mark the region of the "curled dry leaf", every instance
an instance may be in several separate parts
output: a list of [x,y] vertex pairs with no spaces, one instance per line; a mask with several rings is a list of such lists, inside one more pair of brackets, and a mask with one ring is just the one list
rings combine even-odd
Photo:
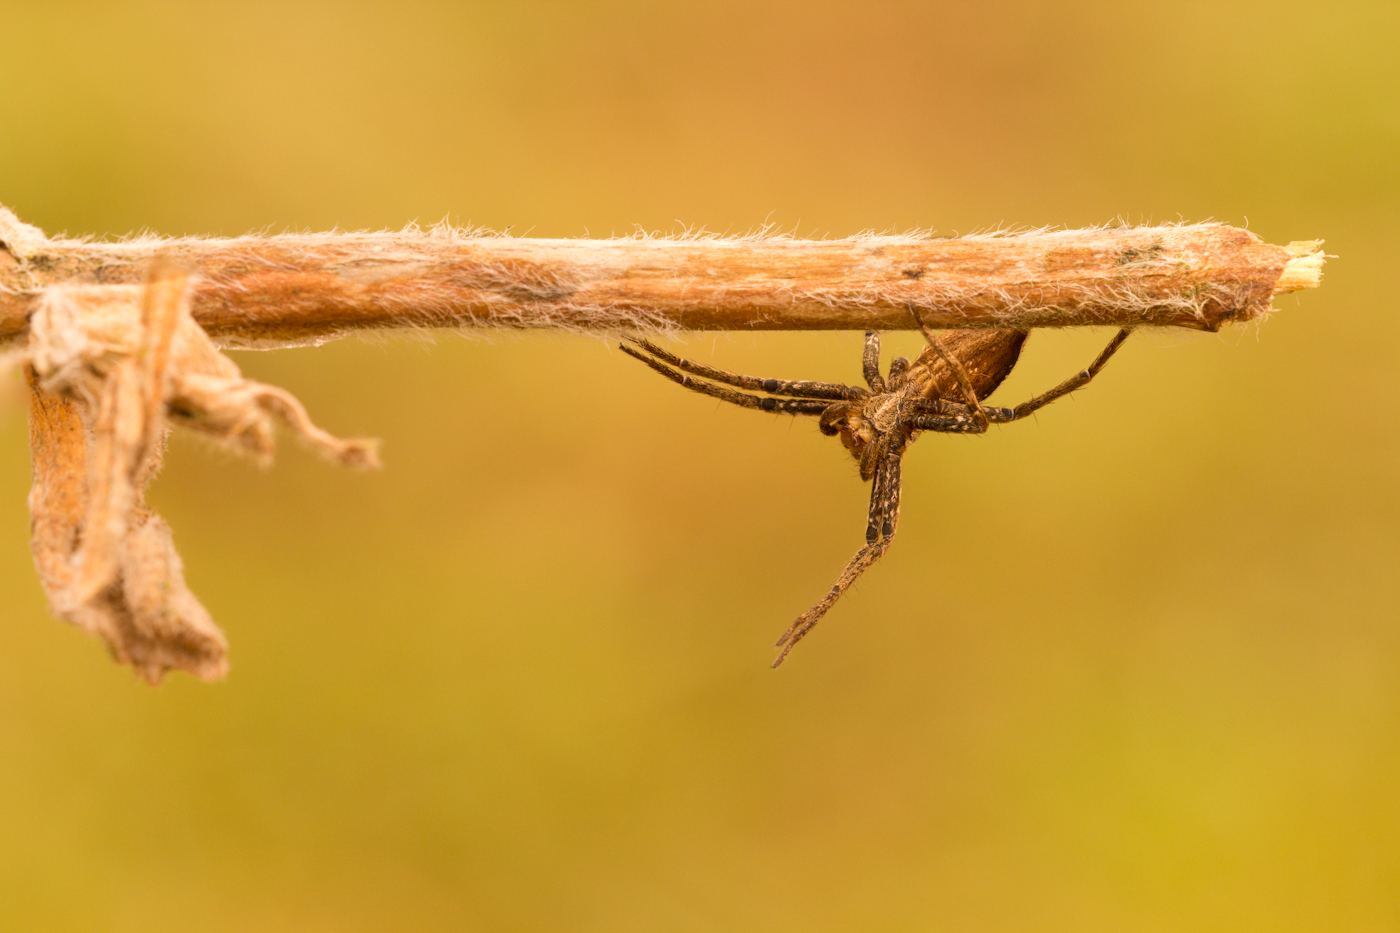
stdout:
[[32,549],[53,614],[101,636],[117,658],[154,683],[169,669],[184,670],[204,679],[220,678],[227,670],[227,642],[209,614],[187,587],[168,526],[143,503],[144,489],[159,468],[170,423],[185,425],[266,462],[274,449],[273,419],[281,419],[309,444],[340,464],[361,467],[378,466],[374,441],[337,438],[314,426],[301,403],[284,390],[243,378],[236,365],[222,354],[189,314],[190,278],[174,268],[158,269],[145,285],[58,285],[45,290],[31,320],[27,356],[31,403],[31,442],[34,484],[31,493]]

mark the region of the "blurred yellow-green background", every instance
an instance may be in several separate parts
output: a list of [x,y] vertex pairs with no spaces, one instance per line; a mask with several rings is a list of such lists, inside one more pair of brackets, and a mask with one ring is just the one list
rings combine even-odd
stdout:
[[[1271,242],[1326,237],[1331,260],[1321,291],[1282,298],[1272,321],[1216,335],[1157,333],[1134,338],[1090,389],[986,438],[926,436],[908,456],[901,539],[778,673],[768,670],[775,635],[821,594],[862,539],[867,492],[845,452],[806,422],[728,408],[665,384],[600,340],[548,334],[384,338],[238,358],[249,374],[292,388],[330,430],[385,438],[385,472],[339,472],[289,443],[270,472],[179,437],[152,497],[174,528],[194,588],[232,639],[234,672],[218,686],[177,675],[153,690],[108,660],[97,642],[49,618],[27,553],[27,426],[18,378],[5,379],[0,418],[0,929],[58,931],[343,931],[1397,930],[1400,926],[1400,321],[1394,289],[1400,229],[1400,8],[1392,3],[244,2],[1,4],[0,201],[51,233],[222,234],[457,221],[545,237],[763,226],[813,237],[926,227],[947,235],[999,226],[1215,219],[1248,226]],[[688,355],[761,376],[855,380],[859,334],[693,335]],[[1016,402],[1080,368],[1108,336],[1092,333],[1038,333],[999,399]]]

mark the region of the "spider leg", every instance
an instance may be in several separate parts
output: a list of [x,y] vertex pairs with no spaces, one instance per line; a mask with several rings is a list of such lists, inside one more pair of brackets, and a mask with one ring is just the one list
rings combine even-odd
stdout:
[[858,393],[863,395],[863,390],[852,391],[852,387],[826,382],[765,379],[732,373],[678,357],[640,337],[624,337],[647,353],[684,372],[691,373],[721,383],[741,388],[774,394],[813,399],[849,400]]
[[970,409],[961,403],[939,398],[926,398],[917,397],[903,401],[901,408],[903,416],[940,414],[941,415],[970,415]]
[[879,372],[880,340],[879,332],[874,331],[866,331],[862,361],[863,375],[871,390],[878,393],[885,391],[886,387],[885,383]]
[[988,423],[988,417],[981,404],[972,385],[970,376],[962,362],[952,355],[943,344],[939,336],[934,334],[924,323],[916,306],[911,303],[909,308],[927,341],[953,373],[964,401],[984,430]]
[[1013,409],[993,409],[988,412],[994,414],[992,420],[997,422],[1017,420],[1058,399],[1084,386],[1094,378],[1126,340],[1131,332],[1131,328],[1122,328],[1089,367],[1050,390],[1020,404]]
[[821,415],[831,406],[832,402],[814,399],[784,399],[756,396],[736,391],[732,389],[695,379],[647,356],[625,345],[620,345],[622,351],[645,363],[660,374],[684,387],[739,406],[777,413],[812,415]]
[[902,443],[879,464],[872,489],[866,544],[849,561],[828,593],[810,609],[797,618],[776,643],[782,649],[772,665],[779,667],[799,641],[803,639],[837,601],[889,548],[896,530],[900,500]]
[[904,357],[896,357],[891,361],[888,372],[887,387],[891,390],[897,389],[902,383],[911,365],[910,361]]
[[[915,414],[901,418],[900,424],[914,430],[942,433],[985,433],[986,425],[978,423],[973,412],[964,414],[943,415],[931,414]],[[998,410],[988,408],[987,413]]]
[[[972,410],[962,403],[936,398],[934,399],[914,399],[904,402],[901,423],[913,424],[910,418],[921,415],[931,415],[954,416],[969,419],[973,417]],[[1016,416],[1013,409],[1001,407],[984,406],[983,410],[987,415],[989,424],[1005,423],[1015,420]],[[938,428],[919,428],[919,430],[941,430]]]

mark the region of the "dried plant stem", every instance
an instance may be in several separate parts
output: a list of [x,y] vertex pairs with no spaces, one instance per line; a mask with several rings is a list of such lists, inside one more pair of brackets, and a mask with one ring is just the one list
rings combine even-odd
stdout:
[[768,236],[563,240],[482,236],[452,229],[208,239],[142,238],[113,243],[49,238],[0,209],[0,343],[20,339],[43,289],[54,284],[139,284],[154,261],[184,268],[195,282],[193,317],[220,345],[269,347],[313,343],[358,330],[436,327],[557,328],[571,330],[909,329],[917,327],[912,308],[933,328],[1171,325],[1206,330],[1267,316],[1274,294],[1318,285],[1323,258],[1318,240],[1274,247],[1246,230],[1218,224],[1106,228],[940,239],[923,236],[869,236],[817,241]]
[[[211,680],[227,671],[227,641],[187,585],[169,527],[144,504],[144,490],[158,469],[169,427],[181,424],[265,460],[272,455],[274,419],[337,462],[366,468],[378,464],[373,440],[337,438],[313,424],[301,403],[284,390],[246,379],[219,347],[270,347],[314,343],[360,330],[435,327],[557,328],[583,332],[695,329],[868,329],[1173,325],[1209,330],[1267,315],[1274,294],[1318,285],[1323,259],[1319,241],[1271,247],[1249,232],[1222,225],[1114,228],[941,239],[919,236],[864,236],[831,242],[778,237],[576,240],[515,239],[454,230],[197,239],[140,238],[114,243],[50,238],[0,206],[0,343],[22,344],[8,357],[24,361],[31,393],[32,549],[53,614],[103,638],[114,656],[154,683],[174,668]],[[982,415],[968,373],[962,372],[963,392]]]

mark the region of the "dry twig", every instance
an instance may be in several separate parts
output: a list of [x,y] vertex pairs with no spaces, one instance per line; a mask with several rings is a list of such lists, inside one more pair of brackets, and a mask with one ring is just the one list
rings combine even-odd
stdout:
[[50,238],[0,206],[0,344],[18,345],[31,385],[32,548],[53,613],[103,637],[115,656],[154,682],[171,668],[214,679],[226,671],[226,641],[187,586],[166,524],[142,503],[143,491],[159,467],[169,423],[179,423],[264,459],[271,457],[273,416],[330,457],[347,465],[375,466],[374,442],[338,439],[315,427],[298,401],[281,389],[246,380],[217,347],[270,347],[317,343],[358,330],[413,327],[555,328],[591,332],[693,329],[867,329],[1170,325],[1209,330],[1266,316],[1274,294],[1317,286],[1323,261],[1319,240],[1272,247],[1247,231],[1217,224],[1021,233],[940,239],[923,236],[865,236],[822,242],[769,236],[537,240],[482,235],[451,229],[214,239],[142,237],[114,243]]
[[319,341],[357,330],[403,327],[559,328],[577,331],[809,329],[911,329],[911,307],[933,328],[1173,325],[1207,330],[1266,316],[1274,294],[1318,285],[1323,257],[1318,240],[1273,247],[1248,231],[1219,224],[1148,227],[1116,227],[941,239],[924,236],[862,236],[824,242],[768,236],[556,240],[484,236],[445,227],[390,233],[347,233],[215,239],[142,237],[114,243],[49,238],[0,207],[0,309],[0,342],[19,339],[43,289],[52,284],[134,284],[156,258],[178,265],[198,279],[191,304],[195,320],[223,346],[284,346]]

